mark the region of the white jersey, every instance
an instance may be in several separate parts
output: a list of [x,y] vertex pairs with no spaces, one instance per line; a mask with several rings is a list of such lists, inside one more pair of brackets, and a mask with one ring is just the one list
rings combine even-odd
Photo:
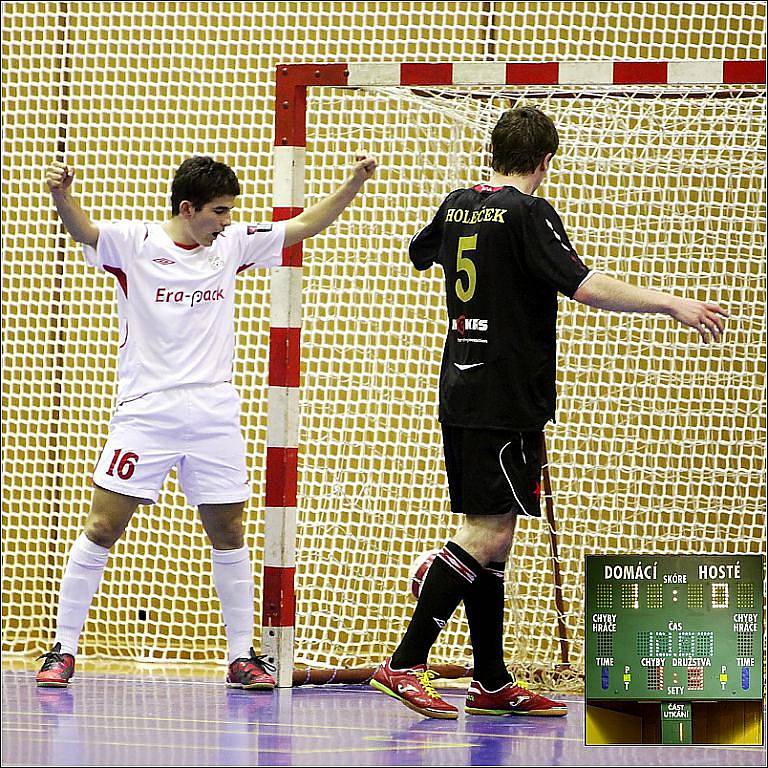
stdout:
[[98,223],[99,235],[96,249],[84,245],[86,261],[114,274],[118,281],[118,310],[120,326],[118,403],[143,395],[184,385],[215,384],[231,380],[234,351],[234,299],[236,274],[251,267],[272,267],[280,265],[285,229],[283,222],[253,226],[237,224],[229,226],[208,248],[200,246],[190,250],[176,245],[161,225],[135,222]]

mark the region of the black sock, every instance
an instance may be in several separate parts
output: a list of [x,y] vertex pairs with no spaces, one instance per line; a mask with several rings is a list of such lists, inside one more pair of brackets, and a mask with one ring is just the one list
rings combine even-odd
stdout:
[[429,651],[443,628],[475,580],[483,571],[482,566],[468,553],[453,542],[448,542],[433,562],[423,583],[419,599],[406,632],[400,644],[392,656],[390,664],[393,669],[405,669],[422,664],[426,664]]
[[496,690],[514,680],[505,667],[503,645],[504,613],[504,562],[490,562],[464,596],[464,605],[469,626],[474,658],[474,679],[481,683],[486,690]]

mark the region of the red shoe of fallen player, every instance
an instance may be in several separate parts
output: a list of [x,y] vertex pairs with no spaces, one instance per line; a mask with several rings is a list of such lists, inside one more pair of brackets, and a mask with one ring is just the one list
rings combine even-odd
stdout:
[[376,689],[400,701],[407,707],[423,716],[441,719],[457,719],[459,710],[441,698],[432,685],[432,679],[437,676],[433,671],[427,669],[425,665],[419,665],[411,669],[401,670],[394,670],[390,668],[390,662],[388,658],[378,669],[369,684]]
[[567,707],[565,703],[554,701],[543,696],[532,692],[512,682],[495,691],[488,691],[478,682],[473,680],[468,689],[465,707],[466,713],[474,715],[501,715],[562,716],[567,715]]
[[273,690],[276,686],[276,681],[271,673],[275,671],[274,667],[266,661],[266,656],[257,656],[251,647],[248,657],[235,659],[229,666],[226,683],[228,687],[249,690]]
[[52,650],[45,654],[41,655],[38,659],[45,659],[44,663],[36,676],[36,682],[39,687],[67,687],[75,669],[75,660],[73,655],[65,653],[61,653],[61,643],[56,643]]

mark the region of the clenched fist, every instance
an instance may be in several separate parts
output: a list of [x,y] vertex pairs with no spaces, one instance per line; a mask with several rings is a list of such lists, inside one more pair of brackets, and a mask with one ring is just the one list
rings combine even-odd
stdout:
[[366,181],[372,177],[376,168],[376,159],[370,156],[360,155],[356,155],[356,162],[353,168],[353,178],[362,183]]
[[56,195],[68,193],[73,181],[75,173],[73,168],[59,161],[54,161],[49,167],[46,174],[46,182],[52,194]]

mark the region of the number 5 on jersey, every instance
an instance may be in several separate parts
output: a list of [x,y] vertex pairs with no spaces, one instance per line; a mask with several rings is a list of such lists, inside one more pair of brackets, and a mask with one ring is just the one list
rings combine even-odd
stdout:
[[474,262],[464,254],[468,252],[473,251],[477,248],[477,242],[478,234],[467,236],[460,237],[458,242],[457,263],[457,273],[464,272],[467,274],[467,278],[468,284],[465,290],[461,276],[457,276],[455,287],[456,295],[463,302],[469,302],[475,293],[476,283],[476,268]]
[[116,470],[119,479],[128,480],[134,473],[137,463],[140,458],[138,454],[129,451],[122,454],[122,459],[120,456],[122,449],[116,449],[109,467],[106,472],[107,475],[114,476]]

